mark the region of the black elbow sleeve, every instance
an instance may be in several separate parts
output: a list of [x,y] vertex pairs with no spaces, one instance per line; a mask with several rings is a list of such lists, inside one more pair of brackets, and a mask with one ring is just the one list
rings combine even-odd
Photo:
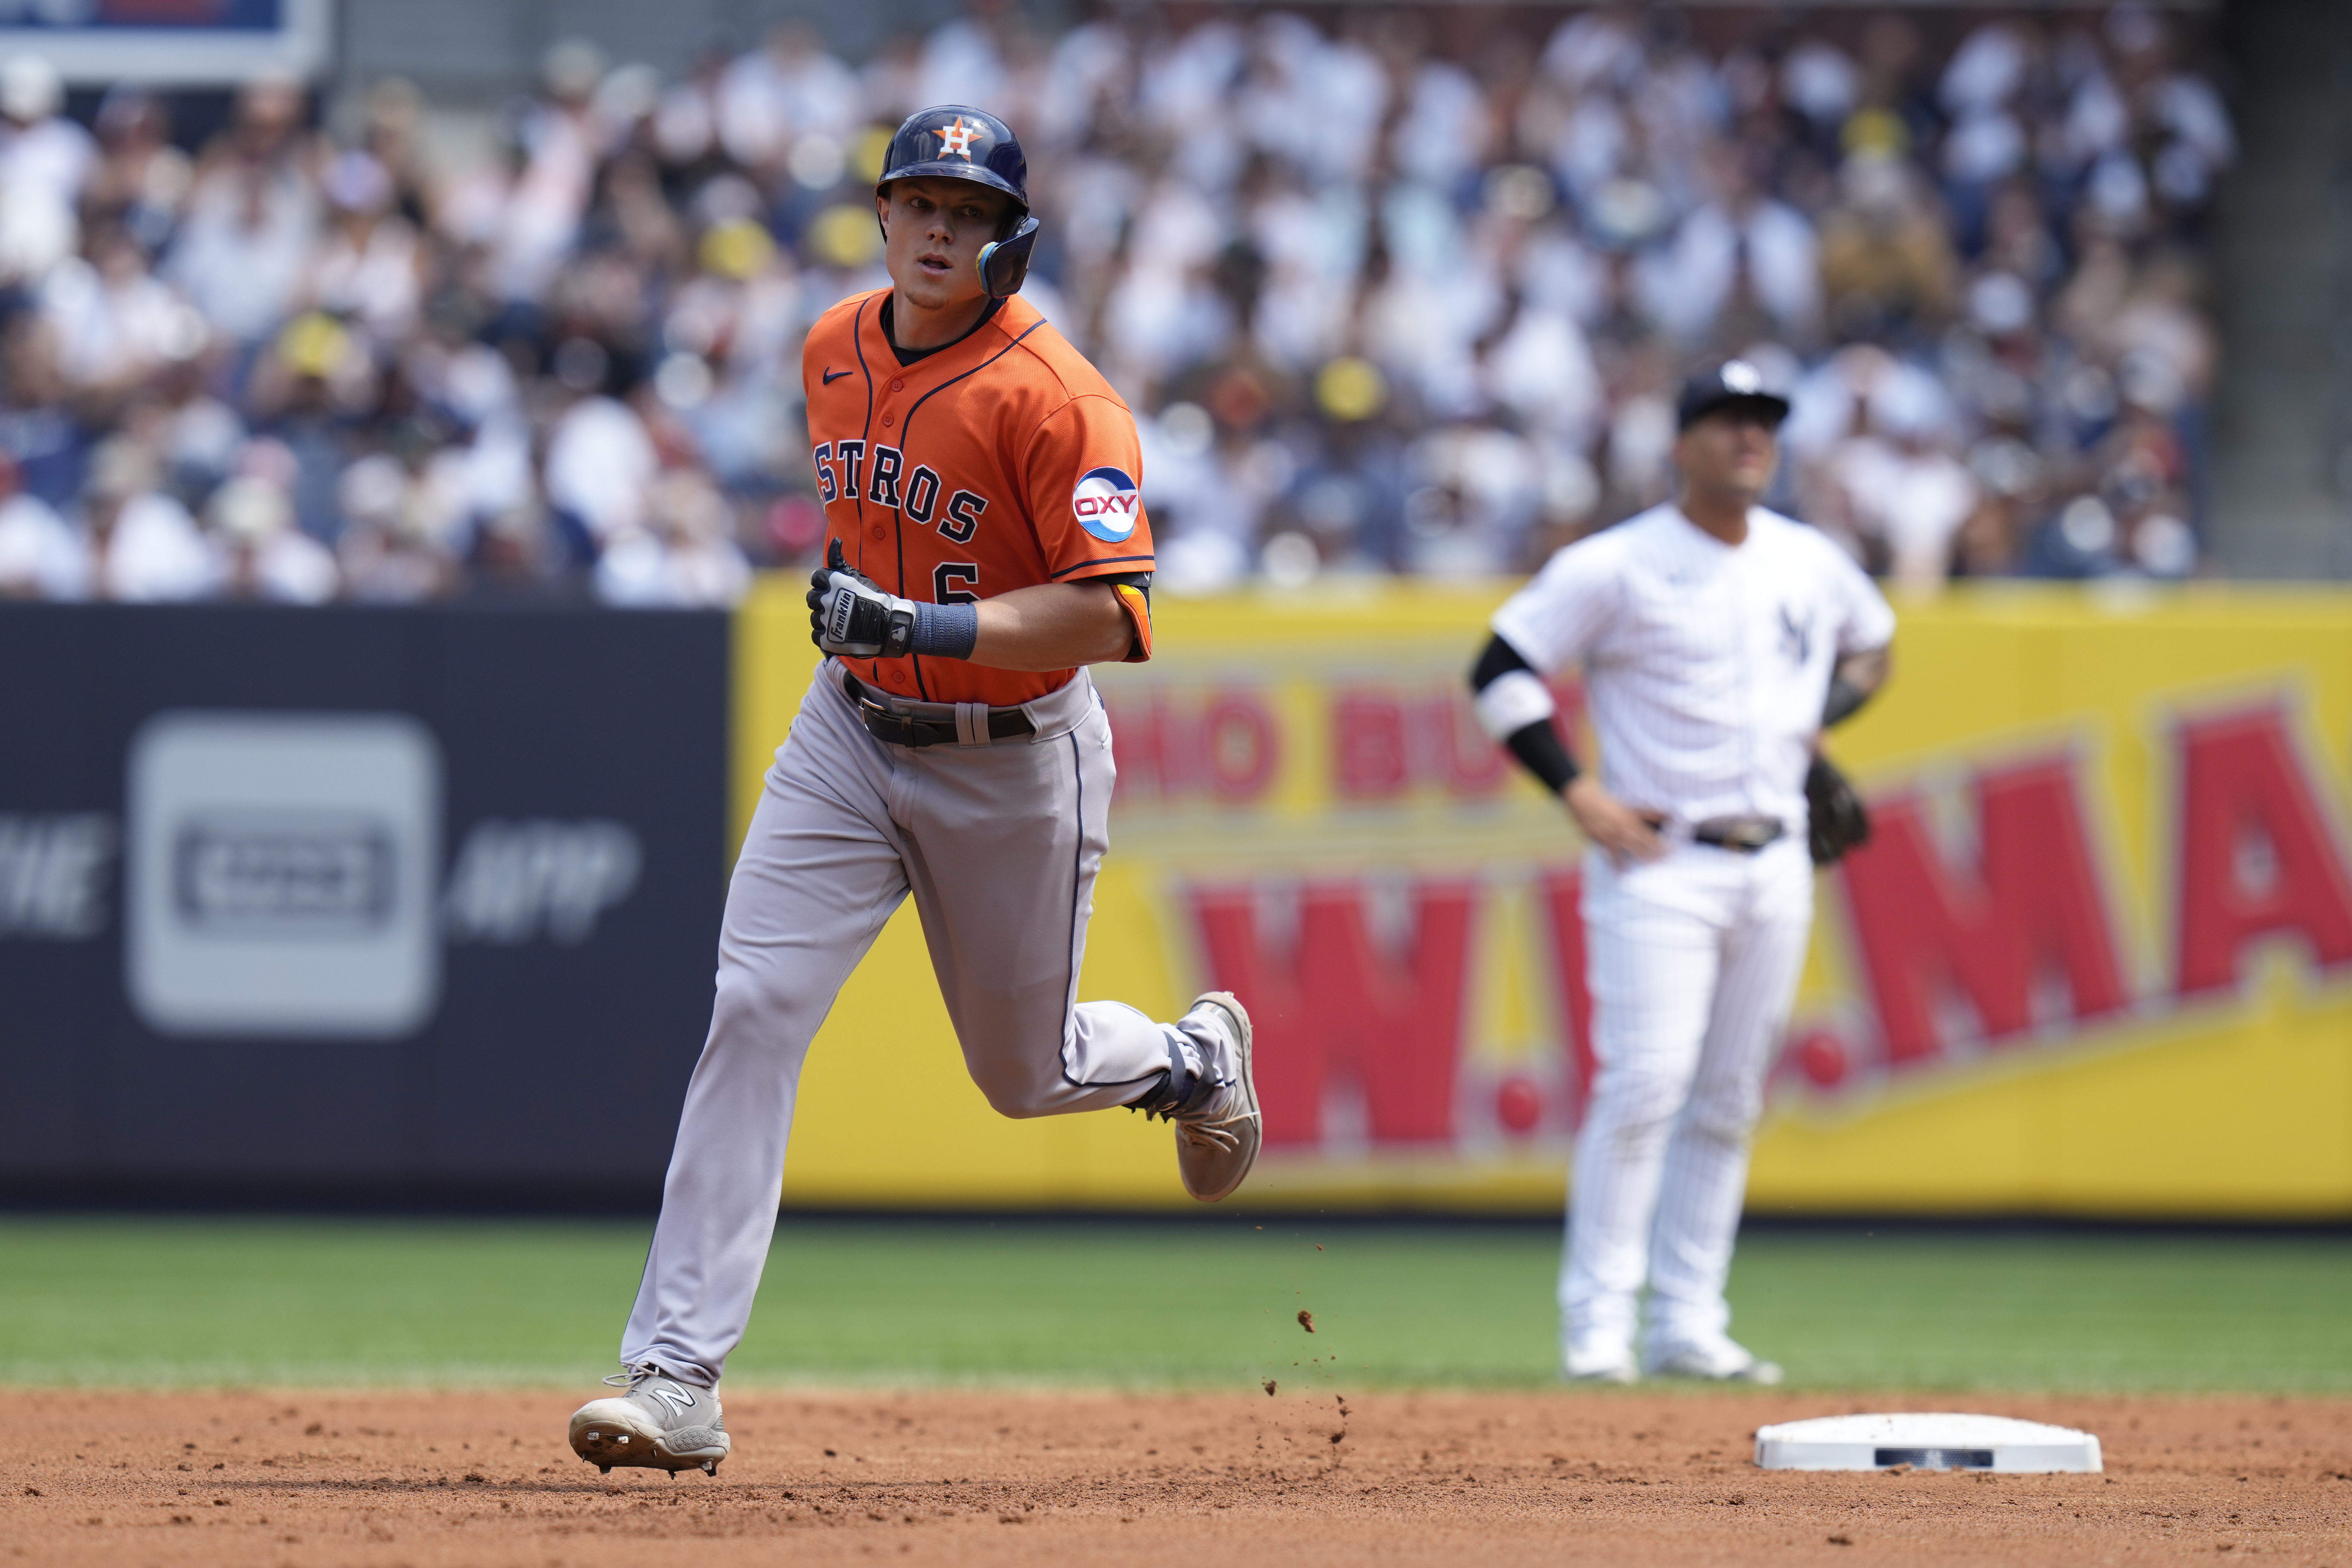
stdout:
[[1547,720],[1528,724],[1507,738],[1506,745],[1521,764],[1554,795],[1561,794],[1580,772],[1554,724]]
[[1822,729],[1832,727],[1850,718],[1865,704],[1873,693],[1841,675],[1833,674],[1827,692],[1821,721]]
[[1469,674],[1469,685],[1474,693],[1483,690],[1498,678],[1514,670],[1531,670],[1532,667],[1500,635],[1493,635]]

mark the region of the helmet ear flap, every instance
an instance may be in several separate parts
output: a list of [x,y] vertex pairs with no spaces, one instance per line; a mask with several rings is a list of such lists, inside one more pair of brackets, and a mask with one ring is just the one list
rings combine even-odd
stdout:
[[1025,279],[1039,228],[1039,219],[1026,215],[1008,237],[992,242],[981,249],[976,265],[985,290],[992,298],[1004,299],[1019,291]]

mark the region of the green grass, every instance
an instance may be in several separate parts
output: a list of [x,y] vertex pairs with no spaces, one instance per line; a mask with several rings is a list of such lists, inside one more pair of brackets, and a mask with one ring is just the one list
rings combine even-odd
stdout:
[[[748,1339],[730,1367],[730,1384],[1247,1386],[1266,1376],[1325,1385],[1546,1386],[1551,1380],[1557,1236],[1544,1228],[1472,1225],[1080,1224],[975,1219],[968,1222],[793,1221],[782,1226]],[[0,1385],[583,1384],[609,1367],[650,1230],[643,1222],[0,1218]],[[1737,1332],[1809,1386],[1946,1389],[2352,1391],[2352,1242],[2336,1237],[1764,1230],[1745,1240],[1732,1287]],[[1319,1331],[1309,1337],[1295,1318],[1311,1309]]]

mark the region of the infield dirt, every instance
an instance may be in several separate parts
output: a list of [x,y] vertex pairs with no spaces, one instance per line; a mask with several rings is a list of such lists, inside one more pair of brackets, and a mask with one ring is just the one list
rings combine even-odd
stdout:
[[[1481,1394],[1372,1391],[1359,1397],[1319,1384],[1243,1395],[961,1393],[730,1394],[726,1411],[737,1450],[716,1479],[629,1469],[602,1478],[564,1446],[565,1418],[581,1397],[552,1392],[145,1394],[16,1390],[0,1444],[0,1563],[137,1564],[519,1564],[528,1568],[851,1562],[1079,1563],[2123,1563],[2247,1555],[2294,1563],[2352,1563],[2352,1401],[2265,1398],[2049,1397],[1618,1392]],[[1957,1407],[2057,1422],[2099,1433],[2109,1467],[2105,1476],[1805,1475],[1754,1469],[1750,1437],[1759,1424],[1853,1410]]]

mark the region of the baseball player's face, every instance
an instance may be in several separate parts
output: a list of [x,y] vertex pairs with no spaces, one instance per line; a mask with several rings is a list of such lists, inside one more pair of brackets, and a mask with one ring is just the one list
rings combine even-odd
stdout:
[[1735,406],[1717,410],[1695,420],[1678,437],[1675,450],[1675,461],[1689,487],[1703,494],[1752,504],[1769,489],[1778,465],[1777,423],[1766,415]]
[[876,199],[886,233],[886,267],[898,293],[918,308],[934,311],[981,299],[985,294],[976,266],[980,250],[1000,236],[1012,205],[1001,193],[969,180],[899,179]]

